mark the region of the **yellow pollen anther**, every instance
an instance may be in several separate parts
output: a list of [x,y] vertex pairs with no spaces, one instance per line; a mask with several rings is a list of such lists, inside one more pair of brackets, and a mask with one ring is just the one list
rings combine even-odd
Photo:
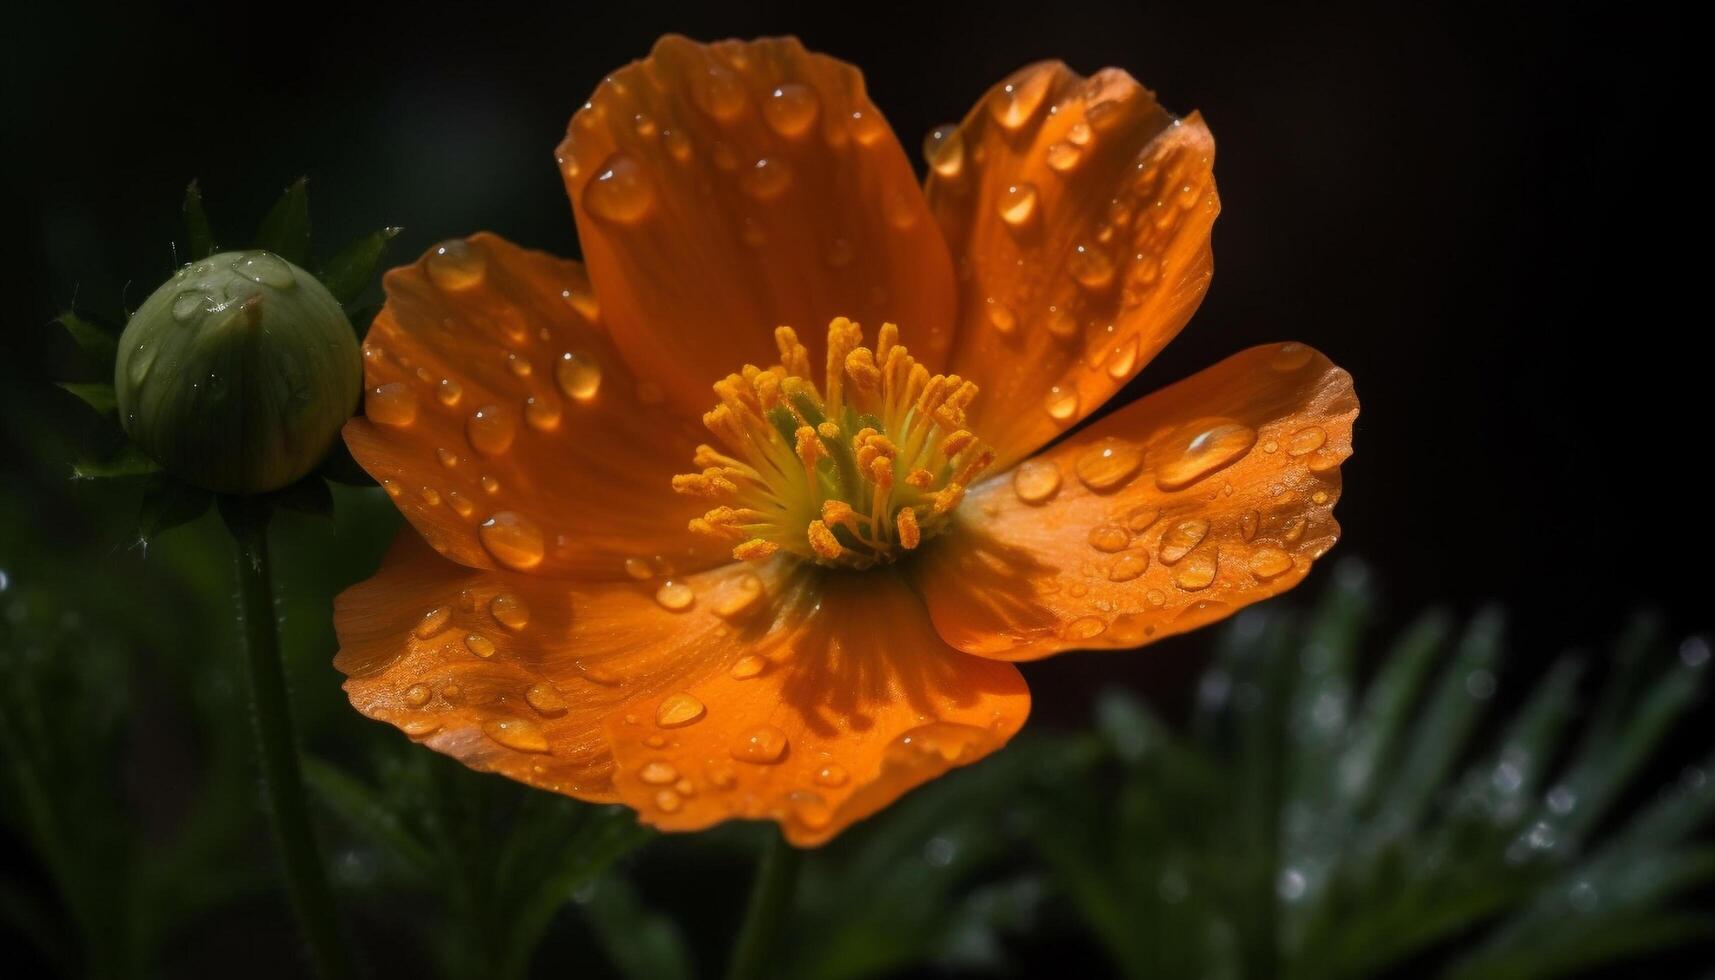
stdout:
[[812,353],[791,327],[781,326],[773,332],[781,363],[768,368],[747,364],[712,385],[717,403],[703,418],[715,442],[697,447],[693,459],[698,471],[673,477],[674,490],[720,504],[688,524],[693,531],[725,542],[736,559],[756,561],[787,553],[820,564],[862,568],[893,561],[947,527],[970,484],[995,458],[965,423],[978,387],[956,375],[933,374],[900,344],[898,326],[884,323],[873,347],[864,347],[862,328],[843,317],[829,323],[820,379],[811,376]]
[[895,521],[901,546],[907,550],[914,550],[921,543],[921,532],[916,519],[915,511],[908,507],[901,509],[895,517]]
[[827,525],[820,520],[814,520],[807,525],[807,540],[817,555],[825,559],[832,560],[840,558],[844,550]]

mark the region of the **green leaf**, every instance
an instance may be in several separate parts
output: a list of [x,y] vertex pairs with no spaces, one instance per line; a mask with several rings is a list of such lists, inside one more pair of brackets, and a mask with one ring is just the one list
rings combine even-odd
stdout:
[[156,473],[144,489],[139,518],[139,535],[146,541],[169,529],[191,522],[207,511],[212,500],[212,494],[208,491],[191,485],[164,473]]
[[380,848],[413,876],[426,883],[433,884],[438,865],[431,849],[407,827],[387,799],[339,767],[313,756],[305,756],[303,762],[305,779],[325,806],[359,835]]
[[211,225],[205,209],[198,181],[193,179],[187,186],[182,207],[186,238],[186,261],[194,262],[215,253],[217,249]]
[[402,229],[396,227],[388,227],[361,237],[345,246],[326,263],[318,277],[323,284],[342,304],[348,306],[361,297],[374,278],[388,244]]
[[306,177],[301,177],[290,185],[263,220],[256,235],[256,247],[270,251],[299,266],[308,266],[311,254],[310,219]]
[[585,919],[608,957],[622,976],[639,980],[674,980],[693,977],[692,959],[681,931],[672,919],[648,908],[635,887],[618,875],[608,874],[595,881],[587,897],[579,896]]
[[114,332],[68,309],[57,317],[57,322],[64,328],[81,350],[107,372],[111,374],[116,360],[118,338]]
[[75,396],[101,415],[111,417],[117,413],[117,403],[115,389],[111,384],[96,382],[85,383],[73,382],[61,382],[58,386]]
[[138,477],[158,472],[161,467],[133,443],[126,442],[116,453],[104,460],[78,462],[73,468],[73,479],[85,480]]

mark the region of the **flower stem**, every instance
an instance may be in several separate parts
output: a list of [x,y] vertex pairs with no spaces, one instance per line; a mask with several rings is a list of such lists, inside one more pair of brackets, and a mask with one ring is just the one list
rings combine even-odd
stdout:
[[236,573],[239,583],[255,747],[267,807],[276,837],[288,894],[317,973],[327,980],[343,980],[353,975],[350,958],[335,915],[331,893],[310,823],[279,646],[267,536],[268,513],[265,506],[231,499],[223,510],[237,547]]
[[791,905],[798,875],[799,851],[788,843],[780,833],[774,832],[762,850],[745,917],[729,963],[726,980],[758,980],[773,973],[770,962]]

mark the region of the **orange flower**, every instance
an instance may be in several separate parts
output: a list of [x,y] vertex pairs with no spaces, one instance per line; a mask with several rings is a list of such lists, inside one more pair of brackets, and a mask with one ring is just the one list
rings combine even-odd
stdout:
[[1211,135],[1197,114],[1178,120],[1121,70],[1082,79],[1057,62],[1028,66],[993,89],[935,149],[925,189],[852,67],[783,39],[703,45],[669,36],[646,59],[610,75],[573,119],[559,155],[588,266],[528,251],[488,234],[446,243],[386,278],[387,301],[365,344],[367,412],[345,428],[348,446],[410,521],[375,577],[341,595],[335,615],[352,704],[467,765],[590,801],[623,801],[661,829],[692,831],[732,817],[777,819],[794,844],[816,845],[922,782],[1001,747],[1024,723],[1030,694],[1013,663],[1070,649],[1132,647],[1204,624],[1295,585],[1338,537],[1333,508],[1358,406],[1347,374],[1297,343],[1250,349],[1045,448],[1125,384],[1187,322],[1211,278],[1210,228],[1218,211]]

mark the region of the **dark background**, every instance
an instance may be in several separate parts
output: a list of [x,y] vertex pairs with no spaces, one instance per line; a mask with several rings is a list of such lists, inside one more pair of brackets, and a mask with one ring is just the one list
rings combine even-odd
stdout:
[[[1709,455],[1699,307],[1687,303],[1696,246],[1686,243],[1692,160],[1678,150],[1703,124],[1682,106],[1678,51],[1688,27],[1675,11],[1644,6],[1433,9],[1402,5],[995,5],[705,4],[678,10],[644,3],[392,4],[334,13],[287,3],[36,10],[8,43],[7,213],[23,220],[6,237],[4,402],[50,399],[41,368],[67,352],[47,321],[74,298],[92,309],[138,303],[169,270],[178,195],[197,176],[217,217],[247,225],[293,176],[309,174],[321,242],[332,243],[384,223],[405,226],[392,258],[403,262],[440,238],[485,229],[561,254],[577,254],[575,231],[551,153],[571,113],[607,71],[641,55],[667,30],[705,39],[783,32],[857,64],[912,155],[927,128],[956,118],[997,79],[1027,61],[1058,56],[1082,72],[1124,66],[1177,111],[1202,110],[1217,137],[1223,213],[1216,230],[1217,278],[1193,324],[1135,383],[1140,392],[1168,383],[1260,341],[1298,339],[1322,349],[1354,374],[1363,409],[1341,509],[1342,553],[1366,558],[1402,616],[1432,602],[1505,601],[1522,641],[1540,655],[1612,633],[1635,605],[1657,604],[1679,632],[1704,627],[1715,544],[1700,463]],[[7,446],[4,468],[39,478],[62,475],[64,460],[38,460]],[[1114,666],[1087,657],[1033,671],[1068,676]]]
[[[180,194],[199,177],[220,232],[247,229],[290,179],[307,173],[323,247],[388,223],[405,226],[391,259],[404,263],[439,239],[486,229],[555,253],[577,255],[576,234],[552,153],[569,117],[607,71],[644,54],[664,31],[706,39],[786,33],[864,68],[871,93],[912,153],[930,126],[959,118],[990,85],[1029,60],[1061,58],[1083,73],[1113,64],[1131,71],[1175,111],[1202,110],[1217,138],[1223,215],[1216,227],[1217,276],[1200,313],[1120,401],[1266,341],[1299,340],[1323,350],[1354,375],[1363,410],[1338,515],[1346,531],[1336,554],[1363,559],[1388,603],[1388,628],[1439,602],[1462,612],[1498,600],[1510,615],[1514,669],[1531,674],[1568,646],[1602,647],[1639,606],[1660,609],[1673,636],[1708,628],[1715,539],[1711,529],[1706,321],[1691,286],[1705,276],[1696,205],[1705,112],[1693,112],[1679,52],[1691,28],[1675,8],[1643,5],[1432,8],[1415,5],[1001,5],[735,4],[552,3],[527,7],[472,0],[456,5],[400,3],[333,12],[287,2],[32,9],[4,28],[4,298],[0,311],[0,469],[12,494],[31,500],[38,536],[91,560],[90,586],[106,588],[100,565],[126,550],[110,522],[94,524],[66,477],[96,421],[50,382],[75,375],[81,362],[50,319],[71,303],[102,312],[137,305],[172,268]],[[1169,703],[1182,700],[1206,639],[1191,635],[1131,656],[1072,655],[1027,667],[1041,720],[1082,721],[1093,689],[1116,678]],[[328,593],[367,574],[342,566]],[[309,684],[335,683],[321,663]],[[128,574],[147,566],[126,552]]]

